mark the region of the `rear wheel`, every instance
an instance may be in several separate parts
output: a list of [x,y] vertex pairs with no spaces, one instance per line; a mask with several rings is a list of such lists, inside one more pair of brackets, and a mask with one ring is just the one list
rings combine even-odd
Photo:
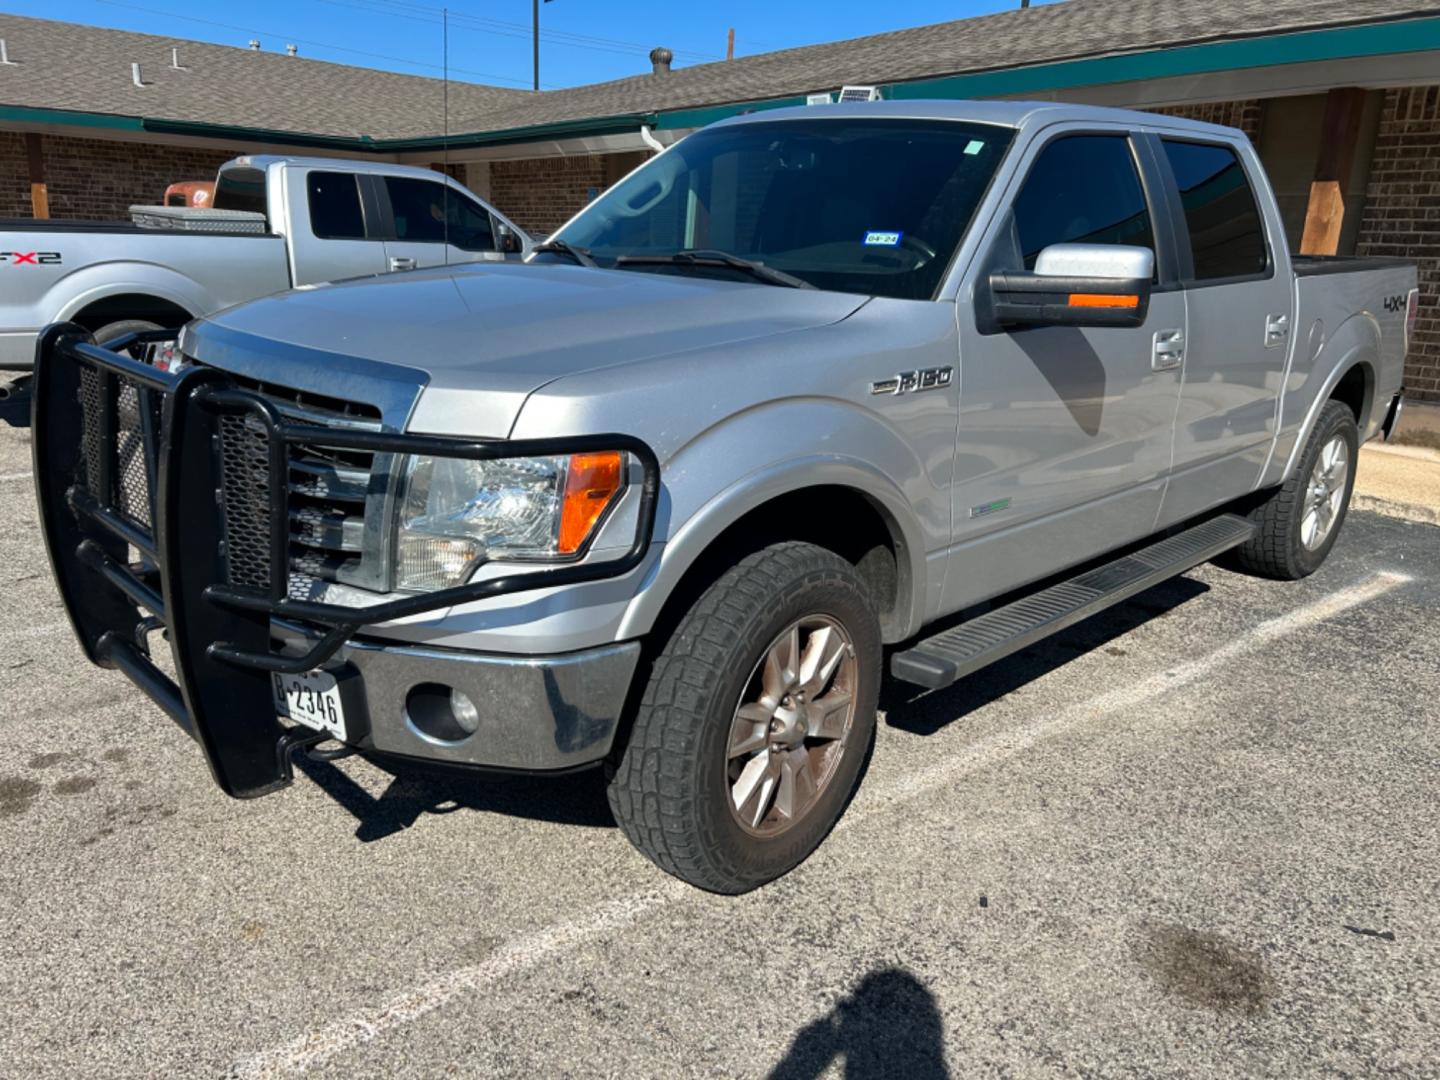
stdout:
[[1233,553],[1232,561],[1243,570],[1263,576],[1285,580],[1297,580],[1314,572],[1324,561],[1336,541],[1347,512],[1354,482],[1359,437],[1354,415],[1346,404],[1331,400],[1324,405],[1291,478],[1248,514],[1258,527],[1256,535]]
[[664,870],[698,887],[721,893],[741,893],[775,879],[805,860],[835,824],[855,789],[874,735],[881,666],[880,627],[866,588],[849,563],[823,548],[794,542],[771,546],[742,560],[705,591],[680,622],[655,661],[629,741],[609,788],[610,802],[618,822],[632,843]]

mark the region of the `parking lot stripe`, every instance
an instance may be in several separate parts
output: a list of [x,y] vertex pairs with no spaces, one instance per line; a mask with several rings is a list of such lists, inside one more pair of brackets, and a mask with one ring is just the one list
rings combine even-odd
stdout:
[[28,471],[6,474],[0,474],[0,482],[17,481],[23,479],[32,479],[32,473]]
[[1239,637],[1207,655],[1126,686],[1097,695],[1046,720],[981,739],[935,765],[872,792],[861,789],[853,812],[840,822],[837,831],[854,821],[863,819],[866,808],[907,801],[1022,752],[1044,740],[1063,734],[1097,719],[1146,704],[1167,693],[1190,684],[1230,662],[1273,641],[1297,633],[1375,599],[1414,579],[1401,573],[1381,572],[1369,579],[1330,594],[1317,601],[1259,624],[1249,634]]
[[[313,1030],[280,1047],[260,1053],[234,1066],[227,1076],[247,1080],[267,1080],[299,1074],[442,1007],[462,995],[476,992],[510,975],[527,970],[598,937],[627,928],[648,914],[694,894],[690,886],[671,880],[657,889],[609,901],[584,918],[553,924],[505,944],[482,963],[446,972],[373,1008],[363,1009]],[[836,832],[897,804],[929,792],[1103,716],[1147,702],[1192,683],[1220,667],[1271,642],[1299,632],[1373,600],[1412,580],[1405,574],[1385,572],[1258,625],[1255,629],[1205,656],[1136,683],[1095,696],[1049,719],[957,749],[947,761],[869,794],[864,790]]]
[[534,967],[554,955],[564,953],[588,941],[626,927],[654,908],[669,905],[692,891],[690,887],[674,879],[649,892],[622,897],[601,906],[584,918],[553,924],[503,945],[482,963],[449,971],[372,1009],[363,1009],[319,1028],[278,1049],[262,1053],[234,1067],[227,1076],[247,1080],[264,1080],[298,1074],[391,1029],[417,1020],[462,995],[475,992],[511,974]]

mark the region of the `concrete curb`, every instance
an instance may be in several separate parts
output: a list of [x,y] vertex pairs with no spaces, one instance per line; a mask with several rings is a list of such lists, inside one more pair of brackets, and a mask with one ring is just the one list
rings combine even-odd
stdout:
[[1352,496],[1352,509],[1375,512],[1383,515],[1419,523],[1440,527],[1440,509],[1418,504],[1400,502],[1376,496],[1355,492]]

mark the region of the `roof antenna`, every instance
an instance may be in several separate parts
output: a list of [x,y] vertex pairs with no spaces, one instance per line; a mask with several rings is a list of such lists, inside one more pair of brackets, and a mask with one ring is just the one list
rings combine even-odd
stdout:
[[448,98],[449,85],[448,78],[448,8],[442,8],[442,61],[443,67],[442,152],[444,180],[443,208],[444,212],[443,235],[446,265],[449,263],[449,243],[448,239],[449,221],[449,202],[450,198]]

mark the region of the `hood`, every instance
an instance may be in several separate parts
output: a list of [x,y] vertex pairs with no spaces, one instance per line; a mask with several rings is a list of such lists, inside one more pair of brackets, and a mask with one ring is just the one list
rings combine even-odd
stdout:
[[[576,266],[480,263],[374,277],[288,292],[219,312],[191,326],[184,341],[186,352],[209,364],[281,385],[338,396],[336,382],[347,382],[360,394],[368,381],[381,380],[392,400],[402,379],[426,395],[464,395],[461,405],[474,420],[473,436],[507,436],[525,398],[538,387],[570,374],[825,325],[845,318],[865,303],[863,296],[632,270],[599,270]],[[405,422],[386,411],[386,423],[398,427]]]

